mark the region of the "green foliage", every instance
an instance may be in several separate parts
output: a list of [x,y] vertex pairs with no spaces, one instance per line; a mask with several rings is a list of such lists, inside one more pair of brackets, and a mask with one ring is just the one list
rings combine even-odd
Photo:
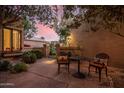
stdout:
[[[117,27],[117,24],[120,23],[124,23],[124,6],[116,5],[108,5],[110,6],[102,5],[92,5],[94,6],[88,5],[89,6],[83,5],[65,5],[61,6],[63,10],[64,13],[61,16],[61,22],[60,19],[57,17],[60,16],[58,13],[60,9],[61,8],[55,5],[54,6],[44,5],[13,5],[15,6],[7,5],[2,5],[4,6],[0,6],[0,12],[1,10],[0,17],[0,22],[4,25],[5,25],[8,19],[16,20],[20,18],[24,20],[24,28],[26,37],[30,38],[34,35],[36,31],[35,26],[36,23],[34,22],[36,21],[43,24],[48,25],[51,27],[55,28],[55,30],[58,34],[61,30],[61,24],[63,27],[63,25],[67,27],[68,29],[77,28],[81,26],[82,22],[89,23],[87,24],[91,25],[90,31],[95,31],[99,30],[99,28],[109,29],[110,30],[115,27]],[[66,33],[62,31],[62,32],[60,35],[62,39],[63,37],[62,35]],[[117,33],[117,34],[121,36],[121,34],[118,30]],[[67,23],[71,20],[68,19],[72,19],[70,23]],[[101,19],[98,21],[96,21],[96,19]]]
[[39,59],[43,57],[43,53],[41,51],[35,50],[30,51],[35,54],[37,57]]
[[60,38],[60,42],[64,43],[65,45],[67,42],[67,37],[70,36],[70,31],[67,27],[63,27],[62,29],[61,27],[59,34]]
[[7,71],[9,69],[10,63],[8,60],[0,60],[0,71]]
[[56,55],[56,50],[54,45],[52,44],[50,44],[50,55]]
[[35,25],[36,23],[34,19],[34,21],[29,19],[29,17],[25,16],[23,20],[24,28],[24,38],[28,39],[27,38],[29,39],[33,37],[37,31],[37,29]]
[[13,65],[11,65],[10,70],[12,73],[18,73],[22,72],[27,71],[27,67],[28,69],[27,64],[23,63],[24,62],[20,62],[18,63],[17,63]]
[[[122,36],[124,37],[124,34],[123,34],[117,30],[116,32],[111,31],[115,28],[119,28],[118,27],[119,24],[123,24],[124,22],[124,16],[123,16],[124,14],[123,9],[124,11],[124,6],[116,5],[108,5],[110,6],[102,5],[98,5],[90,6],[92,5],[87,6],[81,5],[74,5],[72,6],[64,6],[64,14],[63,18],[64,20],[68,20],[71,17],[71,19],[73,19],[71,23],[72,24],[66,24],[68,28],[70,28],[71,29],[80,27],[81,23],[83,22],[88,23],[90,30],[87,32],[92,31],[94,32],[99,31],[100,28],[107,29],[111,32],[112,32],[117,35]],[[72,16],[68,16],[69,15],[70,15]],[[74,13],[75,12],[77,13]]]
[[37,58],[36,54],[35,54],[30,51],[26,52],[24,52],[22,58],[25,63],[30,63],[28,64],[33,63],[35,62]]
[[31,54],[30,56],[31,62],[32,63],[36,62],[37,58],[36,54],[32,53]]
[[24,25],[24,30],[29,29],[31,26],[31,24],[28,18],[25,16],[24,19],[23,23]]
[[25,33],[24,34],[26,38],[30,38],[34,36],[35,32],[37,31],[35,25],[36,24],[35,21],[40,22],[43,24],[50,24],[52,21],[53,20],[51,7],[47,5],[4,5],[0,6],[0,22],[4,24],[2,25],[6,25],[7,23],[5,22],[8,22],[8,18],[10,20],[16,21],[20,19],[23,20],[24,29]]

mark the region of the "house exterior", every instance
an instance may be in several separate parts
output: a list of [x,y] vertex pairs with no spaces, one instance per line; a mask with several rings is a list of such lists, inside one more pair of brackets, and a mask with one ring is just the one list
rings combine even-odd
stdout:
[[7,57],[14,56],[23,55],[21,54],[25,51],[29,51],[33,49],[39,50],[43,52],[45,56],[48,56],[49,54],[49,43],[45,41],[33,40],[24,40],[23,28],[23,24],[21,19],[17,20],[9,20],[4,23],[5,24],[0,24],[0,57]]
[[29,48],[35,48],[44,47],[44,45],[47,45],[48,47],[49,43],[49,42],[35,39],[24,39],[24,47],[25,49],[27,45]]
[[[103,52],[107,53],[110,57],[109,64],[108,62],[109,66],[113,66],[121,68],[124,68],[124,37],[120,36],[109,31],[110,30],[102,29],[102,28],[95,32],[91,31],[87,32],[89,29],[89,25],[85,23],[81,23],[83,24],[77,29],[72,29],[70,38],[71,38],[69,43],[70,43],[71,46],[80,46],[82,49],[82,53],[80,53],[84,56],[90,57],[94,57],[97,53],[102,52]],[[124,34],[124,24],[122,24],[120,28],[114,29],[112,30],[115,31],[119,31],[123,36]]]
[[23,47],[23,29],[22,20],[18,20],[14,21],[14,20],[10,22],[7,22],[5,26],[5,23],[4,25],[0,24],[0,52],[1,56],[5,56],[9,55],[8,56],[12,54],[14,54],[12,55],[20,53]]

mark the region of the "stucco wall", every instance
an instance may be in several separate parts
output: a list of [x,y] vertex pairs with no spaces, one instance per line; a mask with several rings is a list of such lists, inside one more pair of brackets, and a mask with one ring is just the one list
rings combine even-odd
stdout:
[[47,44],[45,42],[33,40],[24,40],[24,44],[29,45],[30,45],[31,48],[38,47],[43,47],[44,44]]
[[[110,32],[106,30],[102,30],[95,32],[86,32],[86,31],[88,27],[86,24],[83,24],[80,28],[76,29],[73,29],[71,34],[71,38],[70,42],[72,46],[80,45],[83,48],[82,53],[85,56],[93,56],[97,53],[102,52],[104,52],[110,55],[109,65],[112,66],[124,68],[124,37],[121,37]],[[121,29],[122,32],[124,29],[122,28]]]
[[22,51],[25,52],[26,51],[37,50],[42,52],[45,57],[48,57],[50,51],[49,46],[50,45],[46,42],[33,40],[24,40],[24,45],[31,45],[27,47],[25,46],[24,46]]

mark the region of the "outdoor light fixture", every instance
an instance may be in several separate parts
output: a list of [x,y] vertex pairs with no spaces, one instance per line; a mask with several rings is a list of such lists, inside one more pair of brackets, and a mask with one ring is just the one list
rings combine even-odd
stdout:
[[70,35],[67,39],[67,45],[70,47],[71,36]]

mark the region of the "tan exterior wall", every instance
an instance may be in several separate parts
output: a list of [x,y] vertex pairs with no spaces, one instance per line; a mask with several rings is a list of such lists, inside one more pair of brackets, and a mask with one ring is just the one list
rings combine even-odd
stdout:
[[[76,46],[80,45],[83,48],[82,53],[84,56],[88,56],[91,57],[95,55],[96,53],[103,52],[107,53],[110,57],[109,64],[111,66],[119,67],[123,68],[124,66],[124,37],[119,36],[110,32],[105,30],[101,30],[96,32],[86,32],[86,31],[88,27],[86,24],[83,24],[80,28],[76,29],[74,29],[72,30],[70,43],[72,46]],[[124,28],[121,28],[121,32],[122,30],[123,32]]]
[[24,44],[29,45],[30,45],[31,48],[38,47],[43,47],[44,44],[48,44],[46,43],[41,41],[31,40],[24,40]]

